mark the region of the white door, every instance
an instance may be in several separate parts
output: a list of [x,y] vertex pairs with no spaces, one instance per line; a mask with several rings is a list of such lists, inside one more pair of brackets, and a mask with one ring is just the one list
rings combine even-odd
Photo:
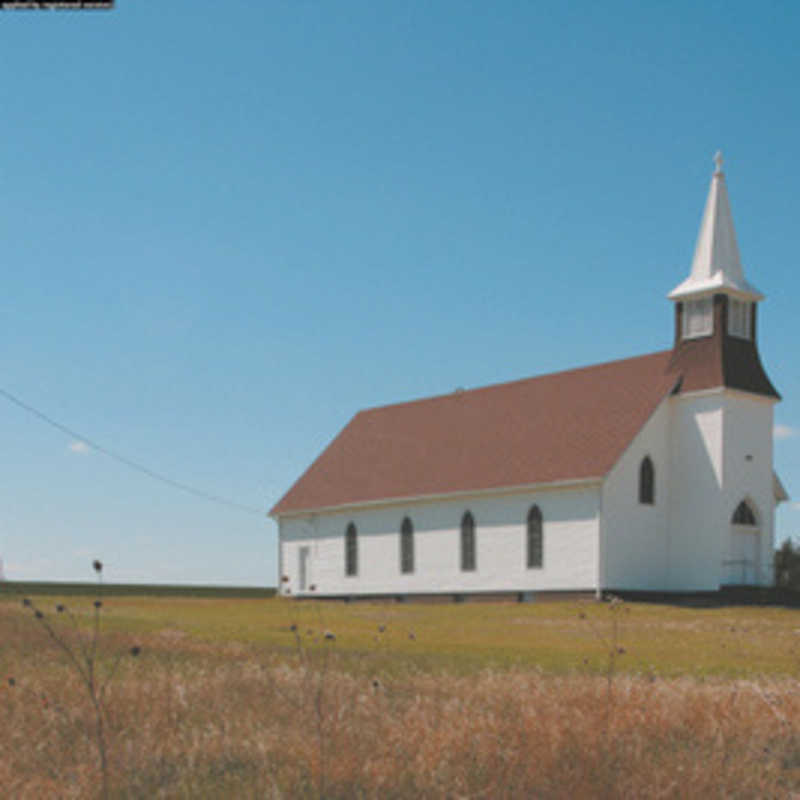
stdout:
[[310,547],[306,546],[301,546],[298,551],[299,561],[298,567],[299,589],[301,591],[306,591],[308,584],[308,575],[310,556]]
[[759,530],[755,526],[732,524],[731,528],[730,557],[727,563],[727,583],[737,585],[752,585],[758,583],[759,551]]

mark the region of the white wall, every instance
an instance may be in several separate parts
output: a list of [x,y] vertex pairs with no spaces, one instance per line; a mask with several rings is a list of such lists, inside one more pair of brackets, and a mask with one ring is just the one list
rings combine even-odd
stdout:
[[[282,572],[290,577],[288,585],[296,594],[298,587],[298,551],[301,546],[310,546],[309,583],[316,584],[316,594],[331,595],[484,592],[505,591],[583,590],[596,588],[597,576],[599,486],[491,496],[484,495],[431,502],[365,508],[300,517],[282,518],[279,522]],[[543,568],[526,568],[527,513],[535,502],[543,513]],[[460,570],[460,521],[465,510],[470,510],[476,522],[476,571],[467,573]],[[400,525],[407,514],[414,524],[415,570],[411,575],[400,573]],[[344,531],[351,520],[358,527],[358,576],[350,577],[344,575]]]
[[[760,562],[756,567],[760,585],[770,585],[773,581],[772,563],[774,544],[773,443],[773,416],[774,402],[770,399],[751,396],[736,392],[728,392],[726,396],[724,420],[725,445],[723,455],[723,504],[728,523],[735,509],[742,499],[747,499],[757,514],[760,532],[759,536]],[[730,525],[723,529],[722,551],[727,555],[730,551]]]
[[718,590],[721,581],[723,555],[721,540],[723,530],[727,530],[729,517],[722,501],[723,469],[723,448],[725,393],[721,391],[702,395],[679,395],[669,400],[672,409],[670,454],[671,494],[668,508],[667,569],[665,589],[675,591]]
[[[611,471],[603,485],[601,542],[603,547],[603,588],[660,591],[665,589],[667,579],[668,510],[670,495],[670,439],[672,407],[666,398],[659,406]],[[639,504],[639,472],[642,461],[648,455],[653,463],[655,479],[655,505]]]
[[668,564],[667,589],[680,591],[715,590],[730,580],[730,568],[724,563],[731,559],[731,517],[741,499],[748,498],[758,514],[760,525],[758,583],[769,585],[772,579],[771,565],[773,541],[772,442],[773,401],[759,396],[728,390],[706,394],[672,398],[671,493],[668,514],[667,558]]

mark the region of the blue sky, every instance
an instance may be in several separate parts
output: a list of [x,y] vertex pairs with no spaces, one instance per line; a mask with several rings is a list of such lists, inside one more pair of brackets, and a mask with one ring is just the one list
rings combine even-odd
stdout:
[[[0,387],[94,440],[172,478],[266,511],[358,409],[649,352],[671,346],[672,308],[664,296],[687,275],[716,150],[722,148],[745,273],[767,296],[758,319],[761,357],[785,400],[777,408],[776,468],[795,500],[778,511],[778,537],[800,534],[800,385],[797,344],[800,94],[800,6],[793,2],[753,3],[315,2],[118,2],[114,12],[0,12],[0,117],[5,133],[0,151],[0,264],[4,279],[0,324]],[[276,526],[270,519],[205,502],[133,472],[0,399],[0,551],[9,579],[90,579],[90,558],[104,558],[108,580],[263,585],[275,581]]]

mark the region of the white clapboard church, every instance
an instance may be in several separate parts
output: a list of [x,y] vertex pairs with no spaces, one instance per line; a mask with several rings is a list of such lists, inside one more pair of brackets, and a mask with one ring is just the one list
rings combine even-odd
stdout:
[[674,306],[674,346],[667,351],[359,412],[270,511],[279,525],[279,565],[282,591],[297,596],[410,598],[435,595],[460,599],[501,593],[533,600],[539,593],[614,590],[673,592],[714,591],[725,585],[767,585],[771,583],[775,506],[787,496],[773,470],[773,406],[780,398],[761,365],[758,349],[757,308],[764,296],[744,277],[720,159],[718,155],[689,276],[667,296]]

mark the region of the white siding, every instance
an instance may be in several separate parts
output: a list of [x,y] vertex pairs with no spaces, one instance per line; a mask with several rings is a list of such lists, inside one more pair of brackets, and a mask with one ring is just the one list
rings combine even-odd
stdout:
[[[610,472],[603,486],[602,505],[602,535],[604,560],[602,588],[657,591],[665,588],[666,579],[668,520],[668,509],[670,494],[670,444],[671,408],[669,400],[664,400],[660,405]],[[655,476],[655,504],[651,505],[639,504],[639,472],[642,461],[648,455],[653,463]]]
[[[522,592],[595,589],[597,579],[599,486],[489,496],[461,497],[457,499],[355,509],[279,520],[282,572],[290,577],[288,585],[295,594],[298,588],[299,547],[310,546],[308,579],[319,595],[442,593],[517,591]],[[544,555],[542,568],[526,568],[527,513],[535,502],[543,513]],[[465,510],[471,510],[476,522],[476,571],[467,573],[460,570],[460,521]],[[414,573],[400,573],[400,525],[407,514],[414,524]],[[351,520],[358,528],[358,576],[348,578],[344,573],[344,531]]]
[[701,396],[673,398],[671,477],[672,489],[668,511],[668,569],[666,588],[672,590],[715,590],[730,579],[730,568],[726,563],[734,555],[731,537],[731,518],[738,503],[747,497],[758,513],[760,528],[759,546],[760,558],[756,566],[757,583],[771,584],[771,553],[773,544],[772,445],[773,400],[754,395],[727,390]]
[[727,393],[725,413],[724,432],[725,443],[723,464],[724,480],[723,503],[728,525],[724,527],[722,547],[723,555],[731,552],[730,521],[736,507],[742,499],[746,499],[757,514],[759,527],[759,557],[756,566],[756,582],[762,585],[770,585],[773,580],[772,563],[774,540],[773,448],[773,401],[739,393]]
[[665,589],[675,591],[718,590],[722,575],[721,535],[727,528],[726,510],[722,505],[724,412],[725,395],[722,391],[707,395],[674,397],[670,401],[672,408],[670,462],[671,490],[668,509],[667,571],[665,578]]

